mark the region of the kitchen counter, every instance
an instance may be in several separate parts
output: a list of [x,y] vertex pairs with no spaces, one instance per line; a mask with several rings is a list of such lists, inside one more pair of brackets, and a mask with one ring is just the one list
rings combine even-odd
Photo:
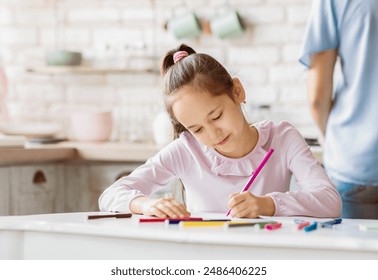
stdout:
[[[98,161],[119,162],[144,162],[150,157],[157,153],[162,147],[153,144],[141,143],[111,142],[94,143],[84,142],[77,142],[66,141],[54,144],[28,144],[24,147],[12,148],[0,148],[0,165],[18,164],[48,162],[54,162],[74,160]],[[318,145],[310,148],[315,156],[321,163],[322,159],[322,149]]]
[[110,142],[96,143],[76,142],[67,141],[54,144],[28,144],[24,147],[12,148],[0,148],[0,165],[46,162],[54,162],[74,160],[100,161],[123,162],[143,162],[147,159],[155,154],[159,150],[159,146],[151,144],[124,143]]
[[153,144],[143,143],[112,142],[101,142],[97,143],[83,142],[71,142],[67,141],[56,144],[52,144],[44,145],[47,149],[64,148],[69,148],[74,149],[76,153],[74,159],[94,161],[109,161],[120,162],[124,161],[137,162],[144,162],[150,157],[157,153],[162,147]]
[[[0,217],[0,259],[123,259],[174,259],[178,260],[189,259],[247,259],[251,260],[284,259],[378,259],[378,230],[362,231],[358,228],[360,224],[373,224],[375,220],[361,220],[343,219],[342,223],[330,228],[319,228],[312,232],[299,231],[295,229],[294,217],[262,217],[282,223],[282,228],[272,231],[268,231],[264,229],[258,230],[252,227],[226,229],[222,227],[181,228],[177,225],[166,225],[162,223],[146,223],[141,225],[138,221],[141,215],[135,215],[131,218],[116,219],[111,218],[88,220],[87,215],[92,213],[80,212],[40,215]],[[196,213],[192,216],[208,219],[217,219],[224,218],[224,213]],[[324,221],[330,219],[317,219],[305,217],[299,217],[311,221]],[[256,222],[256,219],[242,219]]]
[[73,148],[63,148],[55,147],[53,148],[40,147],[36,148],[0,148],[0,166],[3,165],[31,163],[50,162],[55,162],[64,161],[75,158],[77,151]]

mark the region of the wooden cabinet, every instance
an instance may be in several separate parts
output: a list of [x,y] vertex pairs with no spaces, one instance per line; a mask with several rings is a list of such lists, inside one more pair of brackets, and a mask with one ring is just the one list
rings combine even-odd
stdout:
[[49,213],[91,211],[98,211],[98,199],[103,190],[113,182],[120,176],[128,174],[138,166],[138,164],[127,164],[123,163],[113,164],[105,163],[101,164],[91,163],[66,163],[62,164],[52,163],[44,164],[1,167],[0,172],[1,181],[0,184],[0,215],[23,215]]
[[[98,200],[102,192],[109,186],[121,177],[129,174],[142,163],[138,162],[75,162],[53,163],[0,167],[0,175],[1,179],[0,186],[0,215],[20,215],[91,211],[99,211],[98,204]],[[163,197],[168,194],[174,196],[177,200],[181,201],[181,190],[177,181],[155,194],[155,197]]]
[[16,166],[9,167],[10,183],[10,215],[16,215],[39,214],[45,213],[64,212],[64,188],[63,165],[55,164],[37,164],[39,165]]
[[0,184],[0,216],[9,215],[10,211],[10,203],[9,205],[10,199],[10,182],[9,169],[6,167],[0,167],[0,179],[1,177]]
[[65,165],[64,171],[65,179],[65,192],[64,196],[65,202],[65,212],[91,211],[89,208],[90,195],[89,186],[88,188],[89,172],[88,165],[84,164],[69,163]]
[[90,206],[91,206],[91,209],[99,210],[98,205],[98,199],[103,191],[117,180],[123,176],[129,175],[132,171],[138,167],[141,163],[115,163],[111,164],[91,164],[89,167],[89,175],[90,173],[88,185],[90,189],[90,193],[92,198]]
[[[102,192],[114,182],[123,176],[129,175],[136,168],[143,163],[139,162],[109,163],[93,162],[91,163],[75,163],[67,164],[65,168],[66,185],[65,198],[65,206],[66,212],[89,211],[99,211],[98,200]],[[173,196],[176,200],[181,202],[184,201],[181,183],[180,181],[175,180],[165,188],[154,194],[154,197],[165,197],[166,195]]]
[[63,164],[55,163],[1,167],[0,172],[1,179],[0,186],[0,215],[23,215],[49,213],[89,211],[98,211],[98,198],[104,190],[119,178],[130,173],[142,163],[108,163],[86,162],[67,162]]
[[76,163],[66,164],[65,171],[65,175],[67,183],[65,196],[66,206],[66,212],[87,211],[98,211],[98,198],[105,189],[122,176],[129,174],[142,163],[108,163],[94,162],[92,163]]

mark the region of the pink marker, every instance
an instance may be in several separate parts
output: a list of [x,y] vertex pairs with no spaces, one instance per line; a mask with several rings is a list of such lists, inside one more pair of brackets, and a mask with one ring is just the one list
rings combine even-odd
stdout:
[[[265,165],[268,160],[274,151],[275,150],[271,148],[262,161],[256,169],[251,178],[246,185],[242,190],[240,193],[242,193],[248,190],[251,185],[257,176]],[[227,216],[230,214],[231,210],[232,209],[229,209],[226,215]]]
[[278,229],[282,227],[282,224],[281,223],[278,223],[274,224],[269,224],[265,225],[265,229],[268,230],[274,230]]

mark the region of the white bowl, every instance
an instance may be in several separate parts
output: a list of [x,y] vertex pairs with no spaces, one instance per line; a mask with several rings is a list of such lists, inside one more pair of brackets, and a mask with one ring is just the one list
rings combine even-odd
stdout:
[[19,135],[24,136],[28,138],[34,138],[53,137],[62,130],[62,126],[58,123],[48,122],[4,122],[0,124],[0,130],[3,134],[12,135]]
[[86,112],[84,111],[82,112],[78,112],[71,115],[70,121],[69,136],[68,136],[70,140],[79,141],[97,142],[109,140],[112,132],[112,124],[113,126],[112,114],[110,111],[100,112],[94,112],[90,111]]

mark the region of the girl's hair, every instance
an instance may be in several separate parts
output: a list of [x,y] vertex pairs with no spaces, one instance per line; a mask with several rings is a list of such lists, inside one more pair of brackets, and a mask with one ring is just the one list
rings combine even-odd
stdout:
[[[207,93],[216,96],[226,94],[233,99],[232,91],[233,87],[233,79],[224,67],[216,60],[212,57],[206,54],[197,53],[190,47],[184,44],[168,52],[162,61],[161,72],[163,76],[164,88],[165,104],[167,111],[170,115],[174,130],[174,135],[176,139],[181,132],[188,130],[177,121],[173,114],[171,96],[173,96],[175,92],[185,86],[189,86],[197,91]],[[179,51],[184,51],[188,54],[174,63],[174,54]]]

